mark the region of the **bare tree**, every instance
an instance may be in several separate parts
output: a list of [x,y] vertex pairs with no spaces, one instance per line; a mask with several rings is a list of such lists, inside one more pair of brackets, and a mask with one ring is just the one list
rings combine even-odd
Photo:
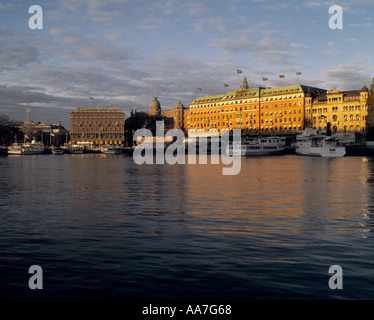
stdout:
[[15,136],[19,137],[20,133],[19,126],[23,123],[12,120],[9,119],[9,116],[5,115],[0,115],[0,144],[3,145],[10,145],[13,141]]
[[41,134],[41,130],[37,128],[29,122],[25,122],[23,126],[22,125],[21,130],[27,140],[31,140],[35,138],[39,138],[39,137]]

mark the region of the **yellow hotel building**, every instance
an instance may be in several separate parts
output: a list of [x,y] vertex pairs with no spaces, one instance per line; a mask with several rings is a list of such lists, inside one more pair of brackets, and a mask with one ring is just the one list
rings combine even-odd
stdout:
[[240,90],[233,90],[221,95],[198,97],[191,103],[187,115],[186,127],[193,135],[209,131],[219,134],[227,130],[239,129],[250,132],[267,131],[272,132],[301,130],[306,127],[310,127],[326,129],[327,123],[330,122],[333,131],[365,131],[366,125],[368,88],[364,87],[359,91],[351,91],[339,92],[335,89],[331,91],[303,85],[296,85],[273,88],[266,88],[258,87],[248,88],[247,80],[245,76]]

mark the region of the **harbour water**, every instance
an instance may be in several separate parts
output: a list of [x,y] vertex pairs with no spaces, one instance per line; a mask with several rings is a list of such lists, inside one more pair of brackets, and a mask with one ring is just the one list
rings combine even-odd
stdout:
[[[58,156],[42,155],[0,157],[0,294],[2,299],[200,299],[366,299],[374,299],[374,199],[374,157],[347,157],[336,159],[313,158],[290,155],[242,159],[240,174],[231,176],[222,176],[222,165],[207,164],[165,165],[137,165],[129,155],[79,154]],[[28,269],[31,265],[39,265],[43,271],[43,290],[30,290]],[[340,265],[343,271],[343,289],[329,289],[329,267],[333,265]]]

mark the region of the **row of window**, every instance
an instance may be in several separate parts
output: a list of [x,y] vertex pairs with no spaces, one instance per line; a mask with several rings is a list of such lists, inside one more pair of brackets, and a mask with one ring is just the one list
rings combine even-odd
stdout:
[[124,138],[124,134],[121,134],[115,133],[116,134],[110,133],[99,134],[95,133],[87,133],[85,134],[71,133],[71,139],[91,138],[98,139],[122,139]]
[[73,126],[72,129],[73,132],[109,132],[107,131],[114,132],[124,132],[124,127],[113,127],[109,128],[99,127],[87,127],[77,126]]
[[[361,129],[359,125],[353,126],[352,124],[350,127],[346,126],[343,127],[343,132],[361,132],[359,131],[365,132],[365,128],[363,126]],[[337,126],[333,126],[332,129],[333,132],[337,132]],[[320,129],[322,129],[322,127],[321,126],[317,128]],[[314,129],[317,129],[316,125],[315,127],[314,125]],[[325,130],[326,130],[326,125],[323,129]]]
[[[198,108],[202,108],[220,106],[248,103],[258,103],[260,98],[254,98],[256,99],[243,100],[239,100],[224,102],[220,102],[203,104],[195,105],[190,105],[191,109]],[[280,96],[270,97],[262,97],[260,100],[262,102],[280,100],[285,100],[301,98],[303,97],[301,93],[297,95]],[[233,98],[233,96],[229,97],[226,98]],[[215,99],[210,99],[213,100],[217,100]]]
[[[302,121],[302,117],[290,117],[288,118],[262,119],[261,122],[262,124],[273,123],[289,123],[289,124],[297,121],[301,122]],[[195,123],[191,124],[191,127],[195,128],[196,127],[208,127],[213,125],[216,126],[220,126],[221,122],[211,122],[211,123],[206,121],[206,122],[199,123]],[[247,124],[253,125],[251,124],[256,124],[256,120],[255,119],[247,120],[244,122]],[[223,126],[228,125],[232,125],[234,121],[222,121],[222,127]],[[234,122],[238,124],[243,124],[243,120],[238,119]]]
[[110,125],[123,126],[123,122],[121,121],[110,121],[100,120],[97,120],[93,121],[76,121],[72,122],[72,125],[88,125],[90,126],[95,124],[98,125]]
[[[192,111],[190,114],[192,115],[201,114],[221,112],[222,113],[226,112],[235,111],[252,110],[252,107],[243,107],[245,108],[241,107],[239,109],[237,108],[236,107],[234,111],[234,108],[228,109],[229,108],[223,109],[218,109],[199,111]],[[270,105],[261,106],[261,109],[268,108],[273,108],[273,106],[272,104]],[[291,107],[293,105],[289,102],[288,106],[285,103],[283,106],[284,107]],[[278,106],[276,103],[274,106],[274,108],[277,108]],[[292,104],[295,106],[297,105],[296,102]],[[282,106],[282,104],[280,104],[279,103],[279,107],[283,107]],[[303,110],[299,109],[299,113],[303,112],[301,111]],[[284,110],[284,113],[287,113],[287,110]],[[254,106],[253,109],[256,109],[256,106]],[[295,112],[297,111],[293,110],[294,113],[297,113]],[[283,111],[279,111],[280,113]],[[300,102],[299,105],[301,105]]]
[[[366,121],[367,116],[362,116],[362,117],[358,114],[356,115],[350,115],[349,117],[346,115],[343,116],[343,121],[348,121],[348,118],[349,120],[350,121],[360,121],[360,119],[364,121],[365,119]],[[316,122],[316,120],[321,121],[327,122],[327,117],[313,117],[313,121]],[[333,115],[333,121],[338,121],[338,117],[337,115]]]
[[[279,108],[286,107],[297,106],[297,105],[301,106],[303,102],[299,101],[300,102],[293,101],[295,102],[281,103],[278,105],[276,102],[274,105],[272,104],[261,105],[261,109],[268,108]],[[228,108],[224,109],[219,109],[195,111],[191,111],[191,114],[198,114],[199,112],[203,113],[216,112],[225,112],[234,111],[234,108]],[[235,107],[235,111],[249,110],[256,109],[257,109],[257,105],[253,105],[255,106],[246,106],[238,108],[239,107]],[[193,109],[192,107],[191,105],[191,109]]]
[[[357,106],[343,106],[343,111],[360,111],[360,109],[361,109],[359,105],[355,105]],[[315,113],[328,112],[328,108],[315,108],[311,110],[313,111],[311,112]],[[338,112],[339,110],[339,108],[337,107],[332,107],[332,112]],[[310,112],[311,109],[307,109],[307,113],[311,113]],[[365,110],[365,107],[363,107],[363,110]]]
[[113,119],[111,120],[115,119],[122,120],[124,119],[124,115],[122,114],[118,115],[94,115],[96,116],[90,115],[71,115],[71,119],[73,120],[80,119]]

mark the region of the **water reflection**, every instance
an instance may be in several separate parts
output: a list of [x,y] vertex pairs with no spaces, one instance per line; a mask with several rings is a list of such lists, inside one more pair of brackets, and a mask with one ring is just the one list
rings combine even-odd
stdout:
[[[233,176],[222,176],[222,165],[137,165],[126,155],[83,154],[54,157],[49,155],[0,159],[0,172],[6,185],[0,185],[1,227],[0,240],[5,249],[0,261],[1,268],[12,259],[22,261],[26,253],[34,263],[40,261],[56,272],[50,276],[55,286],[64,292],[91,292],[97,288],[119,297],[126,296],[149,297],[151,293],[158,297],[225,297],[256,298],[260,287],[261,297],[330,297],[324,290],[327,281],[314,281],[327,274],[326,265],[341,264],[346,269],[357,270],[364,275],[372,269],[373,246],[371,242],[374,218],[374,160],[360,157],[345,157],[341,159],[319,159],[289,155],[276,157],[243,158],[240,174]],[[365,279],[354,278],[356,287],[365,288]],[[345,289],[344,294],[352,298],[352,291]],[[16,283],[18,274],[8,274]],[[19,269],[23,269],[27,262],[20,262]]]

